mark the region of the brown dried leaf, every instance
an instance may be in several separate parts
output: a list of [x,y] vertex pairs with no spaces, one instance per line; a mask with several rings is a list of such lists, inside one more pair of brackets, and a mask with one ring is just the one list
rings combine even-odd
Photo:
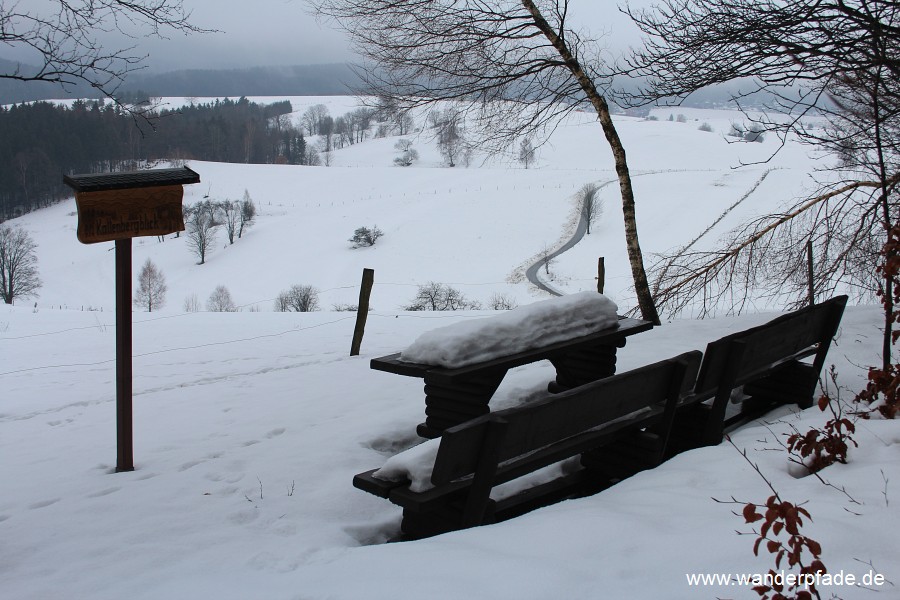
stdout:
[[746,523],[752,523],[762,519],[762,515],[759,514],[756,510],[756,505],[749,503],[743,508],[743,514]]

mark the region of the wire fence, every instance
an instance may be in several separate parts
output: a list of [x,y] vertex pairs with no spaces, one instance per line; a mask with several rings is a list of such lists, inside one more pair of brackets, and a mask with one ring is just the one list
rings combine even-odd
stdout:
[[[212,342],[166,348],[133,354],[134,359],[185,351],[193,351],[215,347],[246,343],[261,340],[283,337],[356,319],[356,315],[348,315],[343,317],[320,323],[269,333]],[[441,313],[415,314],[372,312],[368,316],[395,320],[399,318],[431,320],[481,318],[484,314],[467,314],[462,311],[456,311]],[[5,376],[38,371],[72,368],[91,368],[115,363],[115,357],[106,360],[43,365],[0,372],[0,376]],[[96,329],[96,326],[71,328],[26,336],[0,338],[0,341],[22,339],[33,337],[54,335],[86,329]],[[137,322],[133,324],[144,324],[165,319],[194,316],[198,313],[186,313]],[[348,329],[348,336],[353,332]],[[115,324],[106,326],[114,328]]]

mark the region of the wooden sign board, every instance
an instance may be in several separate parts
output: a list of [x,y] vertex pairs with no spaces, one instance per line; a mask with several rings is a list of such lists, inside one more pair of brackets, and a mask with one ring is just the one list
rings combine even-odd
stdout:
[[78,215],[77,238],[83,243],[88,244],[144,236],[158,236],[185,230],[182,207],[183,193],[183,185],[168,185],[164,186],[79,192],[75,196]]
[[199,174],[186,167],[175,169],[163,169],[95,174],[64,175],[63,182],[75,190],[78,218],[77,237],[82,243],[89,244],[115,240],[116,302],[116,391],[117,457],[116,472],[133,471],[132,338],[131,312],[132,308],[132,238],[142,236],[159,236],[184,230],[182,201],[184,184],[200,183]]

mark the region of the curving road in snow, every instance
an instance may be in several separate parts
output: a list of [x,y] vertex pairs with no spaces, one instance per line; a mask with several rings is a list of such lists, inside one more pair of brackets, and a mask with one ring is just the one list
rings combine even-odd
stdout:
[[[701,233],[693,240],[679,251],[679,255],[686,251],[708,233],[733,210],[754,193],[771,172],[777,169],[772,168],[763,172],[759,178],[744,195],[732,204]],[[545,261],[541,258],[526,269],[525,274],[527,280],[540,289],[554,296],[561,296],[565,293],[555,288],[551,284],[540,279],[541,270]],[[579,221],[571,238],[559,248],[551,253],[549,257],[551,261],[573,247],[582,240],[587,230],[587,224],[584,218],[583,214],[579,214]],[[619,179],[613,179],[599,184],[598,191],[613,183],[617,183]],[[631,175],[637,177],[647,175],[667,173],[673,171],[658,171]]]
[[[542,258],[527,268],[525,273],[527,280],[540,289],[554,296],[562,296],[564,293],[556,289],[550,284],[541,280],[539,276],[545,260]],[[579,214],[579,221],[571,238],[559,248],[549,255],[549,260],[552,260],[570,249],[582,240],[587,230],[587,223],[584,218],[584,214]],[[601,183],[598,187],[598,191],[611,184],[618,182],[618,178]]]

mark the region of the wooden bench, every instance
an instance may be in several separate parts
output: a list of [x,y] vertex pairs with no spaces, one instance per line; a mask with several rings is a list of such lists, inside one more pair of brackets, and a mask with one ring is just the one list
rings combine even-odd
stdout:
[[551,391],[562,391],[615,374],[617,348],[624,347],[627,337],[651,329],[653,323],[636,319],[620,318],[616,326],[584,336],[469,366],[453,369],[400,361],[400,353],[372,359],[370,368],[401,375],[424,378],[426,421],[418,426],[417,432],[421,437],[436,438],[447,429],[489,412],[489,401],[510,368],[548,359],[556,369],[556,380],[550,384]]
[[[832,340],[837,332],[848,296],[838,296],[827,301],[780,316],[762,325],[723,337],[708,344],[692,394],[686,397],[676,416],[675,437],[670,452],[677,452],[694,447],[720,444],[724,433],[748,421],[759,417],[778,405],[795,404],[804,409],[812,406],[820,375]],[[813,356],[811,363],[801,361]]]
[[606,473],[599,474],[588,467],[497,501],[490,498],[492,488],[573,456],[583,455],[626,436],[642,435],[643,442],[635,446],[630,464],[643,468],[652,467],[662,461],[678,401],[689,388],[700,364],[701,352],[693,351],[671,359],[579,386],[530,404],[481,416],[445,430],[441,438],[430,480],[434,488],[420,492],[410,491],[409,481],[388,481],[374,477],[374,469],[354,477],[355,487],[387,499],[403,508],[402,530],[405,538],[415,538],[511,518],[534,508],[578,493],[599,491],[612,483]]

